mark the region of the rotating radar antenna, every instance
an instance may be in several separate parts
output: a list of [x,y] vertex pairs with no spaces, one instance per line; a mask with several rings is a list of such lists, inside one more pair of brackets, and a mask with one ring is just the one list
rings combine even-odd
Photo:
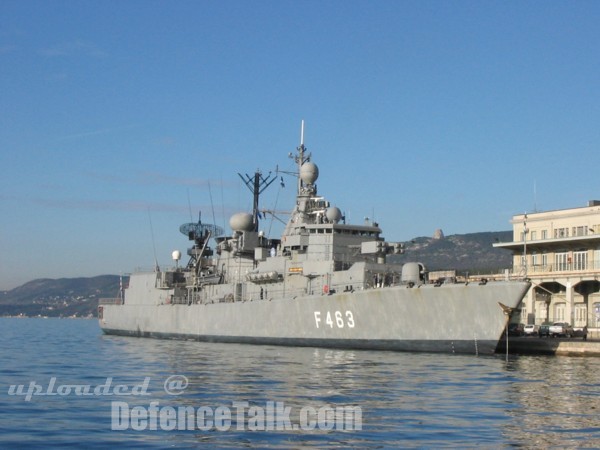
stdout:
[[224,234],[223,228],[212,224],[203,224],[201,221],[201,213],[199,213],[199,218],[197,223],[187,223],[180,226],[180,232],[183,234],[188,236],[189,240],[194,241],[194,244],[192,248],[187,250],[190,257],[187,267],[189,269],[193,268],[197,275],[198,275],[202,266],[201,260],[203,257],[212,255],[212,251],[208,246],[209,240],[213,237],[220,236]]
[[224,234],[223,228],[216,225],[211,224],[193,223],[187,223],[180,226],[180,232],[190,238],[190,240],[194,240],[206,236],[209,232],[212,237],[220,236]]
[[189,240],[193,240],[197,242],[203,241],[208,237],[213,237],[220,236],[224,234],[223,228],[216,225],[210,224],[203,224],[199,215],[199,219],[197,223],[188,223],[181,225],[179,229],[182,234],[188,236]]

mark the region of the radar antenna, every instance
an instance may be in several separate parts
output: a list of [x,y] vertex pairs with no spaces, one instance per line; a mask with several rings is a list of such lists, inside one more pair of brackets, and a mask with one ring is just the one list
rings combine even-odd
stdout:
[[181,225],[179,229],[182,234],[186,235],[189,239],[194,241],[194,246],[187,251],[190,257],[187,268],[195,268],[197,274],[201,266],[200,262],[202,257],[206,253],[211,253],[210,249],[206,248],[211,237],[220,236],[224,234],[223,228],[212,224],[203,224],[201,221],[201,212],[199,212],[199,218],[197,223],[188,223]]
[[204,241],[207,234],[210,234],[212,237],[221,236],[224,234],[223,228],[219,226],[211,224],[203,224],[201,221],[201,213],[200,211],[198,222],[186,223],[181,225],[179,229],[182,234],[188,236],[189,240],[194,240],[197,244],[200,241]]

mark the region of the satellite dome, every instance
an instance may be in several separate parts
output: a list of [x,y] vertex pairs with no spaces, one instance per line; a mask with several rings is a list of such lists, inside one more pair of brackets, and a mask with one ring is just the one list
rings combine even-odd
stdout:
[[252,215],[248,213],[236,213],[229,219],[229,224],[232,230],[240,232],[245,231],[250,231],[254,229],[253,219]]
[[318,177],[319,171],[317,165],[311,162],[305,162],[301,167],[300,172],[300,176],[303,182],[310,185],[314,184]]
[[181,258],[181,252],[177,250],[176,250],[172,252],[172,259],[175,261],[179,261]]
[[325,214],[328,221],[334,223],[338,223],[342,216],[341,210],[339,208],[335,207],[330,207],[326,210]]

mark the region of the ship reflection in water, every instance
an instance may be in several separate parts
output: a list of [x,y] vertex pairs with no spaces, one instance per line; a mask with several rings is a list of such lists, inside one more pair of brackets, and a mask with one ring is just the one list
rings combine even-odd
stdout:
[[575,447],[600,446],[600,430],[598,416],[600,409],[600,381],[596,375],[600,370],[600,358],[532,356],[511,356],[507,363],[501,356],[475,358],[471,356],[300,348],[149,340],[106,336],[109,345],[118,344],[126,359],[142,359],[141,365],[162,366],[166,373],[186,373],[190,379],[185,398],[178,399],[187,405],[224,404],[242,400],[259,405],[269,400],[282,401],[294,411],[308,405],[317,408],[323,405],[359,405],[362,410],[363,431],[318,433],[288,432],[264,433],[258,435],[213,433],[202,438],[216,445],[233,445],[237,437],[254,445],[290,446],[335,444],[339,445],[407,447],[479,446],[496,448],[506,446]]
[[[494,356],[457,355],[209,343],[102,335],[94,321],[47,319],[0,319],[7,345],[0,350],[0,356],[6,363],[0,375],[4,393],[0,397],[0,448],[27,446],[105,448],[117,443],[124,448],[195,448],[201,443],[210,448],[341,448],[462,448],[483,447],[567,448],[600,447],[600,378],[600,358],[535,356]],[[154,401],[162,407],[216,408],[242,402],[261,407],[268,402],[282,402],[291,409],[290,420],[296,425],[300,409],[355,405],[361,408],[362,429],[347,431],[337,429],[250,431],[250,420],[233,421],[231,430],[134,430],[116,431],[111,429],[111,404],[115,400],[146,408]],[[45,390],[53,376],[57,384],[102,385],[110,376],[114,385],[136,385],[149,378],[147,397],[68,395],[34,396],[27,402],[22,395],[7,395],[11,385],[35,383]],[[179,396],[165,392],[165,380],[176,375],[186,377],[188,384]]]

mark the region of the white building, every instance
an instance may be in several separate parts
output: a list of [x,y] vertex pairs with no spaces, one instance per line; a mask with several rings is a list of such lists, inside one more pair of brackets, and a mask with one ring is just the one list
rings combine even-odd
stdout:
[[600,201],[590,201],[587,207],[532,213],[513,216],[513,242],[494,244],[494,247],[504,248],[513,251],[513,277],[528,277],[534,284],[523,301],[520,322],[537,324],[562,321],[572,324],[574,328],[600,328]]

